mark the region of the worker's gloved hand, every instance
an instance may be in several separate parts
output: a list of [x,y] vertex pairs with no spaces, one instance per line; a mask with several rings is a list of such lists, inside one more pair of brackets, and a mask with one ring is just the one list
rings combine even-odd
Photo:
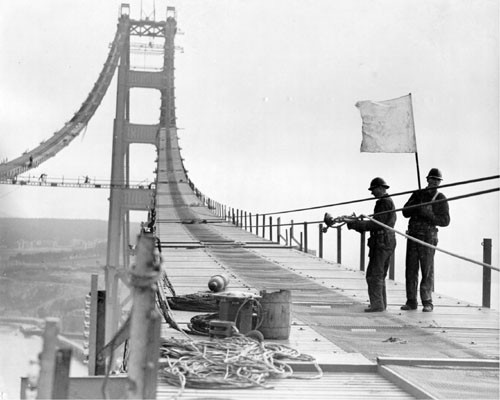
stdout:
[[347,222],[347,227],[350,231],[352,229],[356,230],[359,230],[359,222],[357,221]]

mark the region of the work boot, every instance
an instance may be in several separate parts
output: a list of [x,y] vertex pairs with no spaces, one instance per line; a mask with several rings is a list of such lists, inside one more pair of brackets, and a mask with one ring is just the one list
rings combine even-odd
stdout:
[[400,309],[406,311],[412,310],[416,310],[417,308],[417,306],[409,305],[410,304],[406,304],[402,306],[401,305]]
[[364,308],[364,312],[382,312],[386,310],[382,308],[377,308],[369,307],[365,309]]
[[385,309],[383,298],[382,285],[378,282],[372,279],[367,279],[368,287],[368,293],[370,301],[370,307],[364,310],[367,312],[375,312],[384,311]]
[[433,310],[433,306],[428,304],[426,306],[425,304],[422,311],[425,312],[432,312]]

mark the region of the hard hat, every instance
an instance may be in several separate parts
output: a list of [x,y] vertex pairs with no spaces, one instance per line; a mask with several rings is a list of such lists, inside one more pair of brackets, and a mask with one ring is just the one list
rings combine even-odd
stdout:
[[371,181],[370,186],[367,190],[371,190],[375,188],[380,186],[385,188],[388,189],[389,187],[383,178],[377,177]]
[[440,170],[436,168],[431,168],[426,178],[431,178],[441,180],[443,180],[441,171]]

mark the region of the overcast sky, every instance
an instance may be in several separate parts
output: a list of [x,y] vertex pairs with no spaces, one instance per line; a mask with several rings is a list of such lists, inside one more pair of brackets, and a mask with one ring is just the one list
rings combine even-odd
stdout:
[[[412,93],[418,151],[423,185],[429,168],[440,167],[447,183],[499,174],[499,13],[497,0],[431,0],[186,0],[167,3],[176,7],[180,34],[176,39],[176,101],[180,143],[190,177],[201,191],[222,203],[252,212],[262,213],[331,203],[370,196],[367,188],[372,177],[383,176],[393,193],[417,188],[414,154],[360,154],[361,119],[355,103],[360,100],[386,100]],[[116,26],[120,1],[76,0],[8,0],[0,2],[0,159],[12,159],[46,139],[72,117],[92,87],[105,60]],[[75,178],[88,175],[95,179],[109,179],[116,86],[115,80],[84,134],[58,155],[32,172],[35,177],[46,172],[50,178]],[[0,185],[0,216],[82,218],[108,219],[107,190],[44,189]],[[491,236],[498,248],[498,193],[450,203],[453,225],[442,230],[440,241],[447,250],[462,250],[480,259],[482,238]],[[158,93],[132,93],[132,122],[156,123],[158,119]],[[150,146],[134,146],[132,180],[152,180],[154,152]],[[491,182],[444,190],[448,197],[498,186],[498,179]],[[372,212],[372,202],[329,210],[333,214]],[[152,19],[153,1],[130,1],[132,18],[139,18],[140,4]],[[281,220],[321,220],[324,210],[283,216]],[[156,19],[163,19],[167,1],[155,1]],[[404,231],[407,221],[400,216],[396,227]],[[398,208],[404,204],[406,197],[394,198]]]

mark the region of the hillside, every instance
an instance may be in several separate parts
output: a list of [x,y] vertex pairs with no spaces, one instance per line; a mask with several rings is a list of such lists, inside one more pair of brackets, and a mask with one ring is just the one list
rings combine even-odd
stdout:
[[[106,262],[107,221],[92,220],[0,218],[0,315],[44,318],[48,316],[61,318],[63,330],[67,332],[81,332],[83,325],[83,313],[85,302],[85,297],[89,291],[91,274],[98,274],[100,289],[104,284],[104,266]],[[131,226],[131,232],[139,232],[139,223]]]
[[69,246],[74,240],[87,242],[104,241],[107,239],[107,221],[98,220],[72,219],[36,219],[14,218],[0,218],[0,247],[7,248],[16,248],[19,241],[43,241],[54,242],[61,246]]

